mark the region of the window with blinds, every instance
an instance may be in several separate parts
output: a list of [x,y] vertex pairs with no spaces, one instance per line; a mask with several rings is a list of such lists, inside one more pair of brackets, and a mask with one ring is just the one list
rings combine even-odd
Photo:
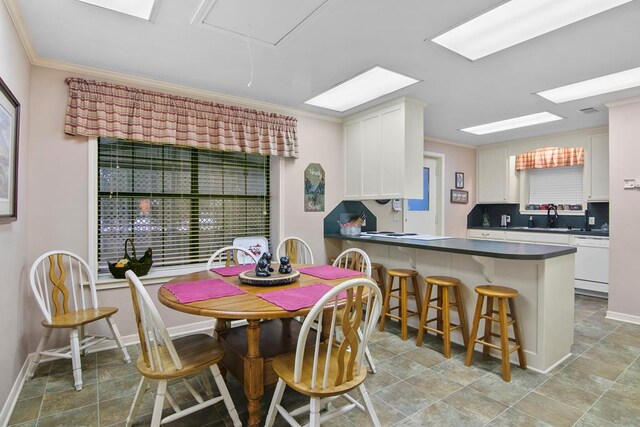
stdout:
[[573,166],[571,167],[565,167],[532,169],[528,170],[529,180],[529,204],[579,204],[583,203],[583,166]]
[[153,250],[154,268],[200,263],[206,262],[214,251],[231,243],[235,237],[260,236],[270,237],[270,196],[269,192],[270,162],[268,156],[167,146],[105,138],[99,138],[98,144],[98,272],[108,272],[107,261],[115,262],[122,257],[126,238],[134,238],[138,258],[150,246]]

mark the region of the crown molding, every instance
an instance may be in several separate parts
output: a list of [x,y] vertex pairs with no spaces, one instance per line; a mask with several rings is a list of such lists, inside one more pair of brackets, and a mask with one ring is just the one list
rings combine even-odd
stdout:
[[477,150],[477,146],[460,143],[442,139],[437,138],[428,136],[425,136],[424,141],[427,142],[433,142],[447,145],[456,146],[469,149]]
[[109,80],[120,83],[145,86],[145,88],[171,92],[178,95],[191,96],[222,103],[228,103],[241,107],[256,108],[275,113],[317,119],[337,123],[343,123],[343,118],[314,113],[280,105],[206,90],[118,72],[112,71],[51,59],[40,57],[35,50],[17,5],[17,0],[3,0],[13,22],[31,64],[35,66],[76,73]]
[[630,98],[622,99],[621,100],[609,102],[604,104],[606,107],[610,109],[610,108],[617,107],[630,104],[640,103],[640,97],[634,97]]

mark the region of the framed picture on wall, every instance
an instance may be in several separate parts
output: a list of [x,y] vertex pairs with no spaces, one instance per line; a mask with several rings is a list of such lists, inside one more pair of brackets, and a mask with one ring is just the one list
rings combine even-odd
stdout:
[[464,204],[468,203],[468,191],[460,190],[456,190],[452,189],[451,192],[451,197],[450,199],[451,203],[459,203]]
[[464,188],[464,173],[460,172],[455,172],[455,187],[456,189],[460,189]]
[[3,80],[0,77],[0,224],[12,222],[17,220],[17,199],[18,157],[19,119],[20,105],[17,100]]

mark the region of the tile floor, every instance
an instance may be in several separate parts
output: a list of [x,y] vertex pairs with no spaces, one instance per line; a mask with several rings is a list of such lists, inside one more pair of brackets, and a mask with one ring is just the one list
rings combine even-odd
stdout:
[[[377,361],[378,373],[367,377],[366,383],[383,426],[411,426],[435,425],[440,426],[640,426],[640,326],[605,320],[606,300],[577,296],[575,302],[575,340],[573,357],[547,375],[521,370],[512,364],[512,382],[504,383],[500,377],[499,360],[476,358],[472,367],[465,367],[463,347],[454,346],[454,356],[448,361],[440,353],[441,342],[433,338],[426,340],[422,348],[415,348],[415,330],[409,341],[402,342],[392,324],[388,331],[374,334],[370,348]],[[25,384],[9,425],[32,426],[100,426],[123,425],[139,380],[135,365],[125,365],[115,350],[86,356],[83,361],[85,386],[80,393],[73,390],[70,361],[55,361],[41,365],[34,379]],[[169,424],[173,426],[231,426],[222,404]],[[229,388],[242,420],[246,422],[245,401],[240,384],[228,375]],[[355,426],[368,425],[364,414],[353,412],[331,421],[334,426]],[[152,405],[151,396],[147,396],[135,425],[149,425]],[[284,405],[300,406],[302,399],[298,394],[287,392]],[[266,413],[273,389],[269,388],[263,400],[263,414]],[[176,391],[175,396],[179,401],[190,398]],[[276,426],[286,425],[279,416]],[[137,353],[136,348],[130,348],[131,355]]]

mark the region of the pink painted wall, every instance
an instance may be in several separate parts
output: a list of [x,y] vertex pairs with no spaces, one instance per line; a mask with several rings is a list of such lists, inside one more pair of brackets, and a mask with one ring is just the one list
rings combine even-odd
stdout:
[[609,107],[610,214],[610,262],[609,313],[631,316],[630,321],[640,324],[640,265],[637,261],[640,257],[640,245],[637,240],[640,235],[640,222],[637,215],[640,210],[640,190],[623,190],[623,179],[628,178],[639,179],[638,157],[640,159],[640,97],[630,103]]
[[5,402],[27,354],[28,333],[25,325],[29,314],[24,305],[28,291],[26,286],[27,268],[26,250],[28,229],[27,224],[27,214],[29,207],[27,202],[28,174],[27,169],[29,153],[29,98],[31,66],[12,22],[5,8],[0,5],[0,76],[8,86],[21,105],[18,191],[18,221],[8,224],[0,224],[0,275],[2,287],[2,298],[0,298],[0,323],[3,327],[2,339],[3,347],[0,355],[0,402]]

